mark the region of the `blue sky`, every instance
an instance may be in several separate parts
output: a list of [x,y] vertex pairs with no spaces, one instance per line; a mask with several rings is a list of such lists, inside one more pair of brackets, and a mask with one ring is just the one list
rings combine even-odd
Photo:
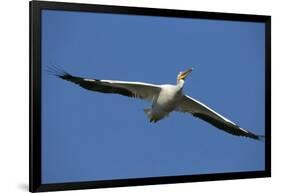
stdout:
[[175,83],[178,72],[193,66],[194,70],[186,80],[185,93],[199,100],[242,127],[258,134],[264,134],[264,60],[264,24],[251,22],[239,22],[142,16],[58,11],[44,10],[42,14],[42,183],[70,182],[115,179],[200,174],[264,170],[264,142],[233,136],[218,129],[190,115],[173,112],[169,117],[154,124],[149,122],[143,110],[151,105],[147,102],[116,95],[91,92],[50,75],[46,71],[47,65],[57,65],[74,75],[91,78],[136,81],[160,84]]

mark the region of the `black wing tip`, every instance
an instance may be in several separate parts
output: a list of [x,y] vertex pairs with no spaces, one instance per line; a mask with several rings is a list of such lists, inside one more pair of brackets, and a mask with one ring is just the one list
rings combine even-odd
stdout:
[[258,141],[265,141],[265,136],[263,135],[258,135],[249,131],[247,131],[247,133],[243,136],[251,138]]
[[265,141],[265,136],[263,135],[255,135],[257,136],[253,139],[255,139],[259,141]]
[[48,74],[58,77],[62,79],[67,80],[73,77],[71,76],[73,75],[71,75],[67,72],[62,69],[62,68],[55,65],[48,65],[46,70],[48,73]]

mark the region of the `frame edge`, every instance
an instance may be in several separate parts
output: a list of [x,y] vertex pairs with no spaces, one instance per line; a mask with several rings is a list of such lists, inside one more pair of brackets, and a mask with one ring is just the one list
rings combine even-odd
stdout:
[[41,184],[41,131],[40,127],[41,121],[41,80],[40,65],[35,64],[40,64],[41,58],[41,50],[40,46],[41,32],[41,24],[40,9],[39,4],[34,1],[29,1],[29,31],[30,29],[29,38],[29,66],[30,70],[29,75],[29,138],[30,136],[29,143],[29,192],[37,192]]
[[[191,11],[152,8],[134,7],[129,7],[106,5],[102,5],[84,4],[56,2],[40,1],[29,1],[29,72],[29,133],[29,192],[71,190],[97,188],[103,188],[148,185],[174,183],[179,183],[221,180],[229,180],[251,178],[271,177],[271,16],[261,15],[253,15],[226,13]],[[242,21],[252,21],[256,19],[260,22],[265,22],[265,116],[266,120],[265,126],[266,138],[265,145],[266,149],[265,156],[265,171],[254,171],[234,173],[227,173],[206,175],[186,176],[160,177],[141,179],[142,178],[134,179],[111,180],[103,181],[77,182],[71,183],[46,184],[42,184],[41,173],[41,88],[41,58],[41,9],[57,9],[65,7],[74,6],[78,6],[77,10],[88,6],[91,8],[80,10],[81,11],[89,11],[89,9],[106,9],[106,13],[118,13],[117,9],[121,9],[120,13],[124,13],[133,14],[133,9],[137,9],[141,12],[136,13],[139,15],[143,12],[153,11],[157,15],[161,16],[168,15],[172,17],[189,17],[193,14],[198,15],[192,18],[200,18],[209,16],[213,14],[215,15],[209,19],[223,19],[220,17],[228,17],[228,20],[238,20],[245,17],[248,19]],[[172,12],[177,12],[182,16],[177,16]],[[163,15],[160,14],[161,10],[164,11]],[[70,10],[66,8],[62,10]]]

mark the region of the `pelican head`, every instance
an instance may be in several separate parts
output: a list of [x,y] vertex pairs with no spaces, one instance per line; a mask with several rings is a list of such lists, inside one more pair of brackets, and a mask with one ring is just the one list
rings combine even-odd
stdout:
[[184,81],[187,76],[192,72],[193,68],[191,68],[187,70],[179,73],[177,77],[177,81],[179,84],[180,80]]

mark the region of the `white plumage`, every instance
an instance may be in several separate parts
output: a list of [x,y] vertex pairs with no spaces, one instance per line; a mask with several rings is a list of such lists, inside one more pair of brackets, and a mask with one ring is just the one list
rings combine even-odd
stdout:
[[50,67],[49,71],[53,73],[60,78],[77,84],[86,89],[99,92],[106,93],[118,94],[130,97],[134,97],[152,102],[151,108],[144,109],[144,111],[151,122],[156,122],[162,119],[168,115],[173,111],[188,113],[190,113],[194,116],[203,120],[222,130],[234,135],[249,137],[258,140],[262,139],[263,136],[255,134],[240,127],[233,122],[221,115],[202,103],[183,93],[184,81],[187,76],[192,72],[192,69],[179,73],[177,77],[177,85],[172,85],[168,84],[160,85],[138,82],[133,82],[109,80],[88,79],[74,76],[55,67]]

